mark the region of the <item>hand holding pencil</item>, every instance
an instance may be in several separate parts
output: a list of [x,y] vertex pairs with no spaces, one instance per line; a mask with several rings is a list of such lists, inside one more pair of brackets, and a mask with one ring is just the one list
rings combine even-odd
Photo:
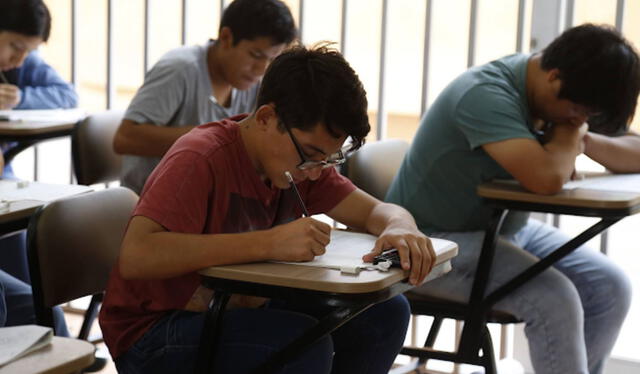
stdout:
[[0,110],[12,109],[20,103],[21,98],[21,94],[20,90],[16,85],[10,84],[4,74],[0,70]]

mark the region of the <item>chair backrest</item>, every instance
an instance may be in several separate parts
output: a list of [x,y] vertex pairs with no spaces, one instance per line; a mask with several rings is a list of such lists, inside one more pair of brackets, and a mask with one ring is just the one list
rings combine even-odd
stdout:
[[113,149],[113,139],[125,112],[118,110],[110,110],[91,115],[77,124],[72,133],[72,157],[74,170],[78,184],[89,185],[100,183],[105,183],[119,179],[121,166],[121,156],[115,153]]
[[386,194],[396,174],[409,147],[409,143],[405,141],[396,139],[388,139],[366,144],[350,156],[344,166],[343,174],[351,180],[356,186],[380,200],[384,200]]
[[37,321],[52,326],[51,307],[82,297],[99,293],[105,290],[111,269],[117,259],[122,238],[129,219],[138,198],[136,194],[123,186],[79,195],[54,201],[38,210],[31,219],[28,228],[28,255]]

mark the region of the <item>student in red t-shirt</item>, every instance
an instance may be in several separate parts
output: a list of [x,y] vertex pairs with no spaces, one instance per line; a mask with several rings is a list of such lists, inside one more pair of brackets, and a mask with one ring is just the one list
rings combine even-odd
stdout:
[[[264,76],[254,113],[199,126],[178,140],[163,158],[146,183],[123,240],[119,262],[112,273],[100,316],[104,337],[120,373],[172,373],[193,371],[206,308],[212,294],[200,285],[198,270],[209,266],[270,260],[305,261],[323,253],[329,241],[331,226],[310,217],[302,217],[302,210],[284,172],[290,171],[310,214],[324,213],[347,225],[380,236],[375,247],[364,259],[370,260],[384,248],[398,247],[404,269],[410,269],[410,283],[419,284],[431,270],[435,256],[429,239],[418,230],[412,217],[401,207],[381,202],[358,189],[331,166],[343,160],[341,149],[347,137],[352,137],[352,151],[361,145],[369,131],[366,94],[356,74],[339,53],[322,45],[313,49],[293,48],[275,59]],[[314,345],[305,353],[282,369],[279,373],[387,373],[404,341],[410,313],[405,296],[398,296],[372,307]],[[260,308],[251,307],[246,297],[243,304],[226,312],[216,359],[216,373],[244,373],[257,366],[275,351],[294,339],[326,312],[321,307],[293,305],[281,300],[271,300]]]

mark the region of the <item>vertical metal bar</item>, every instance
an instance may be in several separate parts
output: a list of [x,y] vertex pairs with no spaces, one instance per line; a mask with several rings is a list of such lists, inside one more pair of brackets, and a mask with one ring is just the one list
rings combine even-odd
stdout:
[[114,39],[113,35],[114,29],[114,0],[108,0],[107,29],[107,71],[106,90],[107,98],[106,109],[112,109],[115,95],[113,63]]
[[39,169],[38,164],[39,154],[38,149],[39,149],[38,145],[34,145],[34,153],[33,151],[34,157],[34,168],[33,166],[34,174],[34,181],[38,181],[39,179],[38,174],[39,176]]
[[563,29],[565,30],[572,27],[573,25],[574,19],[574,15],[575,1],[573,0],[565,0],[565,16],[564,25]]
[[71,0],[71,65],[71,75],[70,80],[73,85],[77,87],[78,83],[78,72],[77,70],[78,66],[77,55],[78,33],[77,18],[78,20],[78,0]]
[[381,38],[380,45],[380,55],[379,78],[378,101],[378,108],[376,125],[377,129],[376,136],[378,140],[384,139],[386,136],[387,125],[386,127],[386,111],[384,106],[385,82],[385,76],[387,41],[387,30],[389,2],[388,0],[382,0]]
[[299,23],[299,39],[302,43],[303,41],[303,35],[304,15],[304,0],[299,0],[299,11],[298,15]]
[[412,347],[417,345],[417,341],[418,327],[417,328],[418,320],[418,316],[412,314],[411,317],[411,343]]
[[348,13],[348,0],[342,0],[341,26],[341,32],[340,41],[341,53],[346,56],[346,47],[347,29],[348,23],[347,25]]
[[220,18],[222,18],[222,14],[223,14],[225,9],[227,5],[227,1],[225,0],[220,0]]
[[609,231],[605,229],[600,235],[600,252],[606,255],[608,254],[609,235]]
[[431,33],[432,17],[432,0],[426,0],[424,33],[423,56],[422,81],[421,94],[422,95],[420,117],[422,118],[425,113],[428,106],[428,90],[429,66]]
[[182,0],[182,16],[181,23],[182,21],[181,28],[181,43],[182,45],[186,45],[187,41],[188,9],[188,0]]
[[[78,46],[78,27],[77,23],[78,17],[78,0],[71,0],[71,46],[70,50],[71,56],[71,75],[70,80],[71,82],[77,90],[79,85],[78,76],[78,52],[77,54]],[[73,163],[71,160],[70,165],[69,180],[69,184],[73,184],[75,179],[73,167]]]
[[470,16],[469,27],[468,52],[467,67],[472,67],[475,63],[475,54],[477,26],[478,0],[471,0]]
[[622,32],[624,24],[624,17],[625,5],[626,1],[624,0],[617,0],[616,7],[616,14],[615,25],[616,29],[620,32]]
[[[463,330],[463,322],[459,320],[455,320],[454,339],[454,345],[455,347],[459,347]],[[453,373],[458,374],[460,373],[461,365],[458,363],[454,363]]]
[[143,62],[143,76],[145,75],[149,67],[149,46],[150,24],[150,0],[145,0],[144,5],[144,44],[143,51],[144,55]]
[[525,40],[524,39],[525,17],[527,0],[519,0],[518,8],[517,23],[516,51],[518,54],[523,52]]
[[557,228],[559,228],[560,227],[561,215],[557,214],[553,214],[552,217],[552,225]]

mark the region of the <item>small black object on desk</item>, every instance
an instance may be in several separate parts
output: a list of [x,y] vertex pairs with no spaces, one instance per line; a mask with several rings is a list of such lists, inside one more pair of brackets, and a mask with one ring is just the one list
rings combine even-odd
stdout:
[[396,248],[389,250],[388,250],[379,255],[374,257],[373,262],[374,265],[376,265],[380,262],[386,261],[390,261],[391,263],[391,267],[396,267],[401,268],[400,257],[398,252]]

